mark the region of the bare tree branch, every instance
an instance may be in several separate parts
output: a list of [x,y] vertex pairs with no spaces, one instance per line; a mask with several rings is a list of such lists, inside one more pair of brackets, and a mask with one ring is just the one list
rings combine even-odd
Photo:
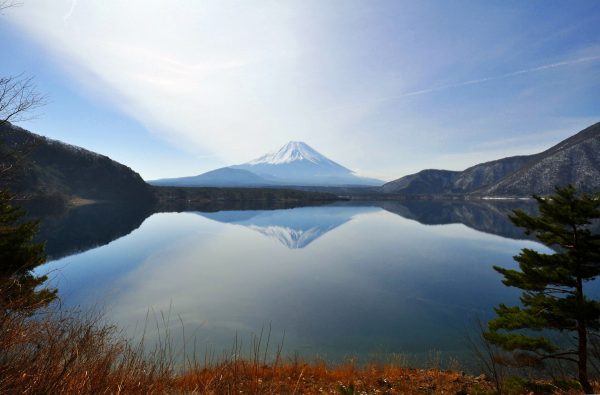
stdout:
[[35,118],[35,111],[46,104],[47,100],[45,96],[38,93],[34,81],[33,77],[28,77],[21,75],[16,76],[0,77],[0,124],[11,122],[18,122],[28,120]]

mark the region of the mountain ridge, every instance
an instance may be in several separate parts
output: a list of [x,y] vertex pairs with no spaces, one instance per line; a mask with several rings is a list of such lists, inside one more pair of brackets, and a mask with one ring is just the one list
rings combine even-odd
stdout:
[[556,186],[574,185],[580,189],[589,192],[600,190],[600,121],[588,127],[542,152],[530,155],[512,156],[478,164],[461,171],[435,170],[431,169],[408,175],[387,183],[380,188],[383,193],[405,194],[409,195],[426,194],[434,195],[438,194],[455,195],[519,197],[534,194],[551,194]]

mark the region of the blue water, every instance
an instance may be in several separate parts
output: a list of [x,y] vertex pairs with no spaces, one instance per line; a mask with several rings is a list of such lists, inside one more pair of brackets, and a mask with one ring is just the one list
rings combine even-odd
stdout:
[[[434,351],[444,356],[464,357],[468,352],[464,337],[476,318],[489,319],[498,303],[512,304],[518,301],[518,291],[504,286],[492,266],[516,267],[512,257],[525,247],[548,251],[535,241],[509,238],[486,232],[475,230],[476,221],[467,225],[445,217],[436,225],[425,225],[434,221],[427,215],[426,220],[412,208],[409,214],[398,215],[379,206],[365,203],[275,210],[166,213],[151,214],[137,229],[104,245],[50,262],[38,270],[49,274],[64,305],[105,310],[106,319],[117,324],[131,337],[145,336],[147,342],[154,342],[166,326],[181,343],[184,337],[199,349],[210,349],[218,353],[232,347],[234,337],[245,340],[271,326],[271,345],[283,341],[283,353],[288,356],[296,352],[308,358],[317,356],[334,361],[353,355],[362,360],[379,359],[400,354],[422,361]],[[423,215],[434,212],[428,207]]]

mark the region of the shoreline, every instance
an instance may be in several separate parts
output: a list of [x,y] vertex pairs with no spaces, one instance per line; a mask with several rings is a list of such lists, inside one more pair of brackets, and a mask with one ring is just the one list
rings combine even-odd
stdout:
[[79,207],[99,203],[100,201],[92,199],[88,199],[74,196],[76,197],[70,197],[67,203],[68,208],[69,207]]

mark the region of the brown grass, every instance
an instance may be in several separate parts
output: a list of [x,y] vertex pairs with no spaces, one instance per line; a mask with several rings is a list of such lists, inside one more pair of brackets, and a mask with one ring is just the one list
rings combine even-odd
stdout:
[[155,363],[143,357],[140,349],[115,336],[116,328],[101,324],[98,318],[93,316],[77,317],[47,313],[33,318],[17,314],[5,315],[0,321],[0,393],[17,394],[87,393],[91,394],[112,393],[135,393],[164,392],[171,381],[172,373],[167,366]]
[[257,366],[247,360],[223,363],[209,368],[186,372],[175,379],[175,388],[185,392],[216,394],[227,393],[284,394],[349,393],[376,393],[399,394],[428,393],[456,393],[477,386],[483,389],[490,386],[486,383],[480,384],[477,380],[457,372],[445,372],[437,370],[421,370],[392,366],[377,366],[357,367],[352,362],[329,368],[324,362],[304,363],[287,362],[276,366]]
[[240,359],[237,345],[233,346],[232,357],[222,356],[217,363],[206,357],[201,365],[196,358],[184,356],[185,366],[178,366],[175,361],[180,356],[174,353],[167,334],[153,351],[145,351],[143,341],[136,343],[123,339],[115,327],[104,324],[97,314],[46,313],[31,317],[13,313],[0,317],[0,394],[130,394],[173,393],[226,394],[230,393],[275,394],[308,394],[319,393],[356,394],[479,393],[492,393],[492,385],[487,380],[466,375],[460,372],[435,369],[414,369],[388,364],[360,366],[351,361],[332,367],[322,361],[305,362],[297,358],[281,359],[281,347],[276,347],[275,357],[267,363],[268,337],[264,345],[259,337],[253,343],[253,350],[248,358]]

